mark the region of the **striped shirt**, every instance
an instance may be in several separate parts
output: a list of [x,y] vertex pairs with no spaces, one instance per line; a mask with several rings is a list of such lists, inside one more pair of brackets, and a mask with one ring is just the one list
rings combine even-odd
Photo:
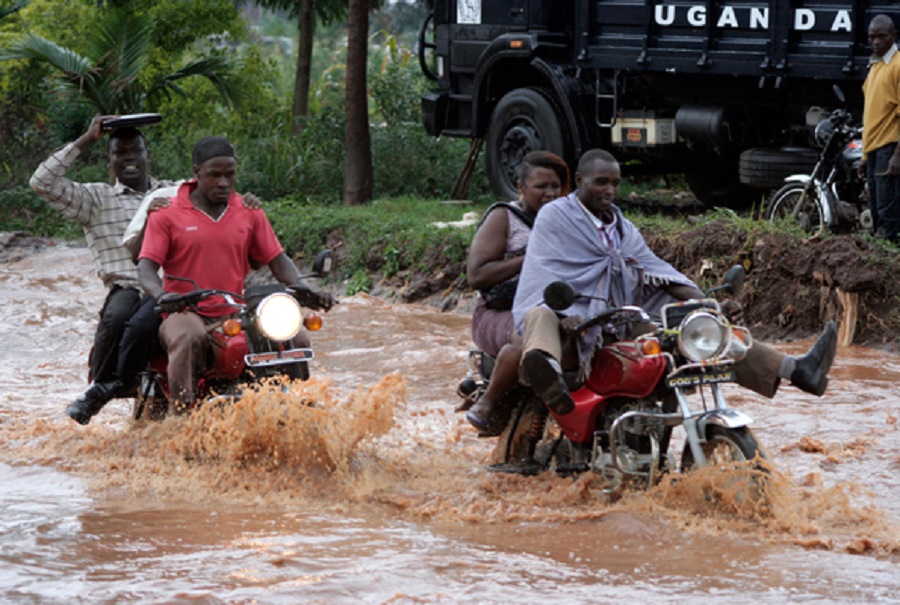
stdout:
[[52,207],[83,227],[88,247],[99,276],[109,289],[115,285],[138,288],[137,271],[130,254],[122,242],[125,231],[145,195],[159,188],[172,185],[175,181],[158,181],[150,176],[150,188],[145,192],[139,192],[118,182],[114,185],[103,183],[78,183],[65,178],[65,173],[81,152],[72,142],[54,153],[37,168],[30,181],[30,186]]

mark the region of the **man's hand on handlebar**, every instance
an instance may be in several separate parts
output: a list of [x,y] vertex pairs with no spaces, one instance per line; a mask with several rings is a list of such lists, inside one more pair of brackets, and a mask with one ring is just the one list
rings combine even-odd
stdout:
[[743,307],[736,301],[730,299],[721,302],[720,307],[730,321],[734,324],[739,324],[743,323],[744,315]]
[[179,312],[185,309],[187,305],[187,302],[184,296],[180,294],[165,292],[157,298],[157,305],[162,312],[171,313]]
[[315,291],[309,288],[295,286],[294,290],[297,301],[303,306],[316,310],[322,310],[327,311],[331,309],[333,305],[337,303],[333,296],[329,292],[321,291]]
[[575,315],[573,316],[568,316],[563,318],[560,322],[561,327],[566,333],[571,334],[577,333],[577,327],[584,321],[580,315]]

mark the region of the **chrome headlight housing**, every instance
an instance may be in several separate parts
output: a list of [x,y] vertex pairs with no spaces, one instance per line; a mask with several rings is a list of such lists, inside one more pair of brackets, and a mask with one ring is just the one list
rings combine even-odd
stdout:
[[727,325],[715,314],[705,310],[693,312],[686,317],[680,326],[678,340],[678,348],[683,355],[694,363],[715,358],[721,356],[729,344],[729,330]]
[[261,333],[267,338],[274,341],[286,341],[291,339],[299,332],[302,325],[302,314],[300,306],[293,297],[285,293],[274,293],[263,299],[256,308],[256,324]]

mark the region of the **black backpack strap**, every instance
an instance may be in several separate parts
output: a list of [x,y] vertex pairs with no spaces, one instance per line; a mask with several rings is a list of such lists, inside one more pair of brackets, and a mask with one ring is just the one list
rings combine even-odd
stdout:
[[504,207],[512,212],[530,228],[533,228],[534,218],[527,214],[514,204],[509,202],[496,202],[487,209],[478,224],[476,230],[481,227],[482,224],[491,212],[499,207]]

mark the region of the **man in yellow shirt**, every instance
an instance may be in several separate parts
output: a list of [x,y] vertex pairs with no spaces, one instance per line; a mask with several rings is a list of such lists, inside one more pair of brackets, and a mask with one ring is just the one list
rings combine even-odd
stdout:
[[873,18],[868,27],[868,42],[873,51],[869,71],[863,86],[865,98],[863,118],[863,146],[864,158],[859,170],[861,176],[867,179],[869,190],[869,204],[874,220],[876,236],[900,243],[900,155],[898,145],[900,138],[900,58],[896,44],[897,34],[894,22],[888,15],[880,14]]

